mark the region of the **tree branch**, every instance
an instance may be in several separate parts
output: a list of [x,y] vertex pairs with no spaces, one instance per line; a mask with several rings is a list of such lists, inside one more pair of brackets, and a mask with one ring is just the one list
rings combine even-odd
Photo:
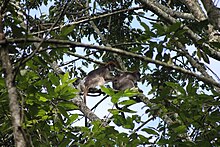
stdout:
[[[74,46],[80,47],[84,47],[96,49],[106,51],[108,51],[135,58],[139,59],[143,61],[166,67],[183,73],[197,78],[197,79],[202,81],[205,83],[210,84],[214,86],[216,86],[220,88],[220,83],[217,82],[203,76],[202,76],[190,71],[174,65],[163,62],[158,60],[154,60],[148,57],[147,57],[130,52],[126,51],[116,48],[102,46],[87,44],[78,42],[74,42],[66,40],[48,39],[50,40],[45,40],[44,43],[60,44]],[[41,40],[42,39],[27,38],[29,39],[24,38],[21,38],[17,39],[9,39],[0,41],[0,44],[13,43],[22,43],[26,41],[27,42],[40,42]]]
[[193,15],[198,21],[202,21],[208,18],[206,16],[205,14],[201,8],[197,0],[196,1],[188,0],[182,0],[182,3],[185,4],[190,11]]
[[[102,41],[104,45],[108,46],[106,47],[111,47],[111,45],[109,44],[104,36],[96,25],[93,21],[89,21],[89,23],[90,23],[92,27],[98,35]],[[120,67],[123,71],[126,71],[126,67],[125,67],[121,58],[121,57],[114,53],[113,52],[113,56],[117,59],[116,60],[118,63]],[[89,7],[89,0],[87,0],[87,7]]]
[[87,61],[90,61],[97,64],[104,65],[106,64],[104,63],[103,62],[92,59],[93,58],[86,57],[82,55],[77,54],[70,51],[67,51],[67,54],[77,57],[78,57]]
[[[88,17],[84,18],[81,20],[76,21],[68,24],[58,26],[53,28],[52,30],[62,29],[62,28],[78,24],[88,22],[92,20],[94,20],[102,18],[113,15],[125,12],[133,11],[136,10],[141,9],[144,7],[142,6],[138,6],[140,7],[136,7],[128,9],[123,9],[119,10],[109,13],[102,14],[97,16]],[[32,35],[36,35],[38,34],[47,32],[49,30],[45,30],[41,31],[32,33]]]
[[97,121],[95,120],[101,121],[103,126],[107,126],[108,125],[107,122],[102,121],[99,117],[94,114],[86,105],[79,96],[79,95],[74,98],[70,100],[75,104],[75,105],[79,107],[79,109],[84,115],[85,116],[91,121]]
[[195,17],[190,13],[186,13],[175,11],[161,4],[156,1],[154,2],[155,6],[156,6],[164,11],[168,14],[173,17],[176,17],[186,19],[195,20]]
[[40,48],[45,40],[47,39],[47,37],[57,24],[60,20],[61,18],[64,14],[66,10],[67,6],[68,3],[66,3],[63,7],[63,8],[59,16],[50,28],[46,34],[41,40],[39,44],[37,45],[35,50],[26,58],[22,61],[21,61],[20,65],[24,64],[26,62],[34,56],[40,49]]
[[[3,70],[5,70],[4,77],[5,75],[5,80],[8,93],[9,102],[9,106],[11,114],[12,123],[13,131],[15,146],[20,147],[26,147],[27,143],[26,137],[23,130],[22,126],[21,111],[18,100],[18,96],[17,89],[15,85],[15,79],[14,81],[15,76],[13,73],[13,67],[10,60],[8,48],[7,50],[6,46],[2,45],[1,47],[0,45],[0,54],[2,65]],[[0,15],[0,42],[3,38],[4,40],[3,25],[3,21],[2,23],[3,18],[1,12]]]
[[202,0],[202,2],[207,12],[207,14],[209,18],[208,18],[210,22],[216,29],[220,30],[220,12],[219,8],[215,6],[212,0]]
[[[177,43],[177,47],[181,49],[179,50],[182,50],[181,54],[182,54],[187,58],[191,65],[197,69],[204,77],[208,78],[214,82],[215,82],[214,78],[209,75],[206,70],[204,66],[203,66],[196,60],[191,56],[190,55],[186,50],[184,45],[180,42],[177,40],[176,39]],[[218,91],[220,91],[220,89],[218,88],[215,89]]]
[[[207,48],[210,52],[209,56],[210,55],[213,58],[217,60],[220,60],[220,52],[217,51],[211,47],[210,46],[210,45],[204,42],[202,45],[198,44],[198,42],[201,38],[188,27],[184,25],[181,25],[182,28],[185,29],[187,34],[195,44],[196,45],[202,49]],[[147,8],[159,16],[165,19],[168,23],[173,24],[178,22],[175,18],[171,16],[161,9],[155,5],[156,2],[152,0],[140,0],[144,5]]]

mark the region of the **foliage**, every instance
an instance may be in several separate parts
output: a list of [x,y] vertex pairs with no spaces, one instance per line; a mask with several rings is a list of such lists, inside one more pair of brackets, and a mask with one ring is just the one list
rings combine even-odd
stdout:
[[[213,25],[209,19],[201,20],[169,15],[176,21],[172,21],[162,15],[167,12],[153,11],[153,5],[165,7],[174,12],[194,15],[188,6],[180,1],[169,1],[163,0],[153,3],[152,7],[140,0],[81,1],[47,0],[29,1],[12,0],[8,2],[4,0],[0,6],[5,36],[8,41],[0,44],[1,48],[8,48],[15,77],[13,81],[17,91],[21,112],[22,129],[30,146],[127,146],[154,145],[161,146],[165,145],[176,146],[218,146],[220,142],[219,134],[220,130],[219,111],[220,102],[219,97],[218,77],[212,78],[215,74],[208,72],[213,59],[219,62],[219,39],[211,40],[208,25]],[[93,121],[88,128],[78,124],[84,116],[79,112],[80,108],[70,100],[79,96],[80,91],[74,86],[78,79],[84,78],[89,71],[98,66],[94,63],[113,61],[119,62],[126,67],[128,71],[139,70],[142,76],[138,87],[144,92],[132,89],[121,91],[116,91],[105,86],[101,86],[102,93],[110,96],[111,104],[117,107],[101,108],[108,110],[109,114],[103,114],[108,117]],[[0,146],[14,146],[12,119],[9,106],[8,89],[5,78],[5,70],[1,66],[0,90]],[[88,45],[95,44],[99,46],[109,46],[108,50],[102,50]],[[58,65],[66,74],[61,74],[54,68],[53,63],[58,63]],[[125,53],[115,55],[114,48],[121,49]],[[134,53],[139,57],[126,54],[127,52]],[[109,122],[108,127],[103,124],[104,120]],[[149,59],[148,62],[138,56]],[[77,42],[79,46],[70,43]],[[122,66],[119,70],[125,70]],[[48,7],[43,9],[44,5]],[[5,7],[4,14],[2,11]],[[192,31],[191,35],[188,30]]]

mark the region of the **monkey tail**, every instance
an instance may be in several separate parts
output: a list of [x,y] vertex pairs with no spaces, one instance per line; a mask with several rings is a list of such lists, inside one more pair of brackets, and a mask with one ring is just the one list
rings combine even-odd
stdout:
[[[86,97],[88,93],[88,89],[85,88],[84,91],[83,95],[83,99],[86,106]],[[88,121],[86,115],[84,113],[85,117],[85,127],[89,126],[88,125]]]
[[86,97],[88,93],[88,90],[86,89],[84,89],[83,98],[84,103],[86,104]]

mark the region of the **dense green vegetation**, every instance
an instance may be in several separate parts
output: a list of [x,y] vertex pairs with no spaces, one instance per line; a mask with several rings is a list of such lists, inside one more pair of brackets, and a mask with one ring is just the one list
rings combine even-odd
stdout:
[[[220,12],[211,0],[192,1],[184,0],[108,0],[80,0],[23,0],[2,0],[0,4],[0,51],[1,55],[0,100],[0,146],[106,146],[136,146],[140,145],[175,146],[219,146],[220,118],[219,112],[220,100],[220,80],[216,74],[211,68],[213,63],[220,63],[220,41],[219,34]],[[72,85],[79,79],[84,78],[88,72],[110,61],[115,61],[121,71],[130,71],[139,70],[141,74],[141,80],[138,84],[143,93],[132,90],[116,92],[110,87],[98,87],[97,96],[100,100],[108,94],[111,105],[102,108],[104,112],[108,111],[103,118],[98,117],[97,111],[92,111],[80,100],[82,96],[77,88]],[[86,115],[90,120],[91,125],[86,127],[77,124]],[[111,107],[116,103],[120,107]],[[144,110],[141,113],[138,109]],[[93,97],[87,101],[92,101]]]

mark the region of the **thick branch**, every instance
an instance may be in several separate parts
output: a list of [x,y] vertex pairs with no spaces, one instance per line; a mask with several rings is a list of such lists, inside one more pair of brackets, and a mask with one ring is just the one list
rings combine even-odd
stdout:
[[202,10],[197,0],[196,1],[188,0],[182,0],[182,3],[184,3],[193,15],[198,21],[202,21],[206,19],[208,18],[206,17],[204,12]]
[[5,74],[6,78],[5,78],[7,89],[8,89],[9,105],[10,108],[12,121],[14,138],[15,142],[15,145],[18,147],[25,147],[26,145],[26,143],[24,135],[22,130],[21,113],[20,106],[19,106],[17,90],[14,84],[14,78],[12,66],[10,61],[9,56],[7,49],[1,49],[1,59],[3,67],[4,70],[5,68]]
[[[72,102],[77,106],[79,107],[79,109],[84,115],[85,116],[88,118],[89,118],[90,121],[95,121],[97,120],[102,121],[101,119],[92,112],[92,110],[90,110],[82,100],[80,97],[79,93],[76,97],[70,100]],[[56,63],[57,62],[52,63],[55,65],[53,66],[52,67],[57,74],[63,74],[64,72],[60,69]],[[106,126],[109,125],[105,122],[104,121],[102,125],[104,126]]]
[[156,1],[154,3],[157,7],[161,9],[171,16],[174,17],[176,17],[186,19],[195,20],[195,17],[190,13],[186,13],[175,11],[161,4]]
[[[173,24],[178,22],[175,18],[171,16],[161,9],[155,5],[156,2],[152,0],[140,0],[144,5],[147,8],[159,16],[165,19],[168,23]],[[204,48],[208,48],[210,52],[209,56],[210,55],[213,58],[217,60],[220,60],[220,52],[217,51],[209,46],[210,45],[204,42],[202,45],[202,48],[201,45],[197,44],[197,43],[201,38],[188,27],[184,25],[181,25],[182,28],[186,30],[187,35],[191,38],[194,43],[202,49]]]
[[213,1],[211,0],[202,0],[202,2],[207,12],[209,19],[210,23],[214,26],[215,26],[216,29],[220,30],[220,12],[219,8],[215,6]]
[[107,123],[103,121],[90,110],[82,100],[79,96],[77,97],[75,97],[75,98],[71,100],[76,106],[78,106],[80,111],[91,121],[96,121],[96,120],[104,122],[102,124],[103,126],[107,126]]
[[[163,62],[158,60],[154,60],[148,57],[147,57],[130,52],[122,50],[117,48],[107,47],[95,45],[87,44],[78,42],[74,42],[66,40],[62,40],[50,39],[43,42],[45,43],[60,44],[73,46],[82,47],[92,48],[100,50],[108,51],[131,57],[139,59],[143,61],[144,61],[158,65],[159,65],[175,70],[188,75],[195,77],[199,80],[203,81],[205,83],[210,84],[216,86],[220,88],[220,83],[217,82],[212,80],[212,79],[202,76],[190,71],[179,67],[174,65]],[[20,39],[9,39],[1,41],[0,40],[0,44],[6,44],[6,42],[11,43],[22,43],[26,41],[29,42],[39,42],[42,40],[40,39],[34,39],[32,38],[28,39],[22,38],[18,38]]]
[[[18,147],[26,147],[26,143],[25,136],[24,132],[22,128],[21,115],[21,111],[18,100],[18,96],[16,86],[13,84],[15,83],[14,79],[13,68],[10,60],[9,53],[6,47],[7,46],[2,45],[1,47],[0,45],[0,54],[2,65],[2,67],[5,72],[5,80],[8,93],[9,101],[9,106],[11,114],[12,123],[13,127],[13,131],[15,146]],[[4,38],[2,16],[0,13],[0,41]]]

